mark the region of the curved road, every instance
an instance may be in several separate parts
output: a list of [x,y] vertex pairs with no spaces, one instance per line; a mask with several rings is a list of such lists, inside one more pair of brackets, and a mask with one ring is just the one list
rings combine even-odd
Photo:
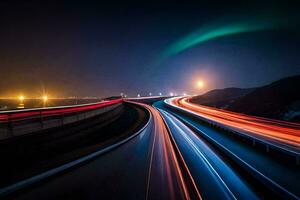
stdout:
[[204,140],[182,122],[179,117],[165,109],[161,100],[153,106],[137,103],[146,108],[151,114],[148,125],[138,134],[130,140],[117,148],[106,153],[83,165],[31,187],[13,196],[16,199],[73,199],[77,198],[92,199],[259,199],[260,196],[254,188],[236,172],[234,168],[230,165]]
[[171,104],[188,110],[195,113],[200,116],[212,121],[216,122],[245,133],[269,142],[276,144],[296,153],[300,153],[300,124],[296,123],[282,121],[252,116],[228,111],[210,107],[194,104],[189,102],[189,98],[184,97],[182,98],[175,98],[170,102]]
[[[166,100],[167,105],[162,102],[158,102],[154,105],[167,112],[186,124],[194,130],[199,138],[205,139],[208,143],[213,145],[216,149],[228,158],[234,163],[238,165],[239,170],[242,169],[242,175],[247,179],[249,179],[249,174],[255,188],[259,190],[264,188],[260,195],[265,198],[276,198],[279,196],[284,199],[299,199],[300,193],[300,174],[299,165],[296,165],[293,161],[288,163],[278,155],[277,156],[273,153],[271,154],[258,148],[254,145],[249,144],[230,136],[233,134],[227,134],[223,131],[199,122],[198,116],[204,117],[203,116],[184,107],[183,112],[177,112],[179,104],[176,102],[182,98],[175,98],[172,100]],[[169,108],[169,104],[173,107],[172,101],[174,102],[175,110]],[[256,186],[257,183],[261,185]]]
[[172,144],[166,127],[163,120],[157,110],[147,105],[143,105],[151,112],[151,116],[148,126],[139,134],[131,140],[119,147],[97,158],[90,162],[61,175],[55,177],[22,192],[14,196],[15,199],[50,199],[67,198],[72,199],[76,198],[97,199],[191,199],[200,198],[199,193],[190,176],[184,176],[188,173],[186,168],[182,168],[180,162],[182,162],[178,157]]

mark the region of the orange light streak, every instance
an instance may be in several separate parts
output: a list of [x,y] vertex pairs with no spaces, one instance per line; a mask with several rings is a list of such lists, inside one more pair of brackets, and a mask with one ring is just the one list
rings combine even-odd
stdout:
[[188,98],[177,98],[172,101],[172,103],[178,106],[189,110],[194,112],[200,116],[205,118],[236,129],[246,131],[254,136],[288,145],[293,147],[300,148],[300,124],[296,123],[286,122],[282,121],[258,117],[232,112],[200,105],[190,103]]
[[[186,181],[187,181],[183,174],[183,170],[188,170],[188,169],[184,161],[183,169],[180,165],[179,162],[180,157],[177,156],[175,150],[176,146],[173,145],[167,128],[165,124],[163,119],[158,111],[152,107],[141,103],[135,103],[145,107],[150,111],[153,117],[154,123],[154,136],[153,143],[151,148],[150,163],[148,176],[147,187],[147,193],[146,200],[150,192],[151,183],[150,182],[151,176],[155,176],[152,171],[153,170],[152,165],[153,160],[160,160],[162,163],[161,173],[163,180],[165,177],[167,187],[170,193],[170,199],[177,199],[176,192],[178,195],[178,191],[175,191],[176,189],[180,191],[179,193],[182,199],[191,199],[190,190],[187,185]],[[191,172],[187,171],[190,177],[194,187],[194,189],[197,193],[198,198],[201,199],[200,194],[192,177]]]

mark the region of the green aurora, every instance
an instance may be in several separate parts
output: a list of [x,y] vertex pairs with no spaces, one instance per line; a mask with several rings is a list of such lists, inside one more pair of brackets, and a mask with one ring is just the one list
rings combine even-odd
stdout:
[[160,63],[169,58],[177,54],[194,47],[198,45],[207,41],[222,37],[238,34],[253,32],[279,29],[286,28],[291,28],[297,26],[297,20],[286,15],[262,15],[264,16],[247,17],[249,18],[241,17],[235,17],[239,21],[234,20],[226,19],[228,20],[221,19],[208,24],[204,25],[199,29],[191,33],[175,42],[165,49],[162,53],[160,57],[159,62]]

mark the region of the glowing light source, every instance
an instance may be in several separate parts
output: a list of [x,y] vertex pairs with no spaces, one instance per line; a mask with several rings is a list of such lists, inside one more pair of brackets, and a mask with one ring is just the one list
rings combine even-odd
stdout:
[[18,97],[20,101],[24,101],[25,97],[22,95],[21,95]]
[[200,79],[197,83],[197,87],[199,88],[203,88],[204,84],[205,83],[201,80]]
[[44,102],[48,101],[48,96],[44,95],[42,98]]

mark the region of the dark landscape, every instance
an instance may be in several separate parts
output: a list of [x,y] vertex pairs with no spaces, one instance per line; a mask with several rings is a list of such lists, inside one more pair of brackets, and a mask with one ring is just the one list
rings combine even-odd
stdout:
[[185,200],[300,200],[300,3],[296,1],[264,1],[260,0],[242,1],[146,1],[83,1],[79,0],[41,1],[0,1],[0,200]]
[[218,89],[210,91],[202,95],[197,96],[192,98],[191,102],[199,104],[204,105],[215,107],[235,112],[264,117],[289,121],[300,122],[300,93],[297,88],[300,88],[300,75],[291,77],[284,78],[267,85],[255,88],[248,88],[244,89],[240,88],[232,88]]

